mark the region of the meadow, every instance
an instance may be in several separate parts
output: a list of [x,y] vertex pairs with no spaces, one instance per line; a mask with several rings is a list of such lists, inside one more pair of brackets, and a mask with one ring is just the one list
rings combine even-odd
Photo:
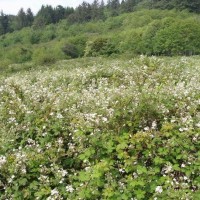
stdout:
[[139,56],[131,59],[98,57],[59,61],[50,66],[32,67],[28,64],[13,64],[5,73],[0,75],[0,199],[5,200],[41,199],[54,200],[89,200],[106,199],[110,200],[171,199],[200,199],[200,193],[200,93],[200,57],[155,57]]

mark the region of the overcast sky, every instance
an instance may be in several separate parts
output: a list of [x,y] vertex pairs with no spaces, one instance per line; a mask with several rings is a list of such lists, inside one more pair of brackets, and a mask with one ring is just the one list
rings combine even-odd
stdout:
[[[82,0],[30,0],[0,0],[0,12],[2,9],[4,13],[7,14],[17,14],[20,8],[24,8],[24,10],[27,10],[27,8],[31,8],[31,9],[35,15],[39,9],[40,9],[42,5],[51,5],[54,7],[58,5],[62,5],[64,7],[71,6],[69,7],[74,7],[74,8],[81,4],[84,1]],[[86,2],[91,3],[94,1],[92,0],[83,0]]]

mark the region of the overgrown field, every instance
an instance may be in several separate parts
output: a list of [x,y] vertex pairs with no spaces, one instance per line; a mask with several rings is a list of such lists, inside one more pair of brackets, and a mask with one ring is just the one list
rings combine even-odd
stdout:
[[56,200],[64,199],[75,200],[89,200],[106,199],[111,200],[184,199],[200,199],[200,103],[200,57],[160,58],[143,56],[126,61],[122,59],[116,60],[101,58],[86,58],[75,60],[61,61],[52,66],[44,67],[39,70],[20,70],[20,65],[11,67],[15,72],[0,77],[0,199],[19,200],[27,199]]

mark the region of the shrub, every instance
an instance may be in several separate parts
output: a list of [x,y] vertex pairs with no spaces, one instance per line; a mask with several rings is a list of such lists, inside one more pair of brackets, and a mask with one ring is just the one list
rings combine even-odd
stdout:
[[78,35],[80,36],[71,37],[67,39],[67,42],[72,44],[75,45],[76,49],[77,48],[79,56],[83,56],[84,55],[84,51],[86,46],[86,42],[88,41],[88,36],[82,35]]
[[107,38],[98,38],[93,41],[88,41],[88,42],[86,46],[85,52],[85,56],[94,56],[105,55],[110,56],[111,54],[118,53],[118,51],[113,43]]
[[[0,73],[0,171],[0,199],[14,199],[18,200],[27,199],[63,199],[76,200],[80,199],[89,200],[104,199],[111,200],[118,199],[127,200],[136,199],[140,200],[167,199],[199,199],[200,195],[199,160],[200,142],[199,88],[200,84],[199,67],[199,57],[165,58],[160,59],[153,57],[140,56],[139,58],[128,60],[116,60],[100,58],[87,58],[61,62],[52,68],[22,72],[3,77]],[[42,53],[49,52],[52,56],[54,50],[41,47]]]
[[48,42],[56,38],[55,30],[45,30],[43,34],[42,34],[40,39],[42,43],[43,42]]
[[66,55],[72,58],[76,58],[79,57],[78,48],[77,50],[76,46],[70,43],[66,43],[62,48],[62,50],[64,53]]
[[24,46],[19,45],[15,45],[17,46],[11,48],[7,48],[7,52],[5,52],[5,57],[8,61],[9,59],[11,63],[21,63],[26,62],[31,60],[32,52],[29,48]]
[[32,59],[35,64],[42,65],[47,65],[55,63],[57,59],[56,58],[52,51],[44,47],[43,48],[39,48],[34,51],[32,57]]
[[33,44],[38,44],[40,42],[41,34],[39,31],[35,32],[36,31],[32,31],[32,33],[30,35],[30,43]]
[[122,33],[121,36],[121,41],[119,45],[120,52],[124,52],[134,54],[141,54],[143,51],[142,39],[142,35],[145,30],[143,29],[131,29],[127,31]]
[[198,38],[200,37],[200,21],[199,21],[195,19],[188,19],[186,20],[177,20],[173,23],[172,23],[168,26],[162,29],[158,30],[154,39],[154,43],[153,48],[154,48],[154,52],[158,54],[171,55],[189,55],[198,54],[200,51],[200,42]]

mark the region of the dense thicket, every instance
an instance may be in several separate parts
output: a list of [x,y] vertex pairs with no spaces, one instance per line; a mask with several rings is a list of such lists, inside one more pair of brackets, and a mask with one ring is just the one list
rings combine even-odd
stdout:
[[[10,73],[5,76],[0,73],[0,186],[0,199],[27,200],[95,200],[99,199],[106,200],[175,200],[200,200],[200,178],[199,174],[200,158],[200,110],[199,104],[200,70],[199,66],[200,56],[175,58],[162,58],[141,56],[134,59],[124,59],[86,58],[59,62],[49,67],[35,66],[35,69],[27,70],[29,66],[20,64],[12,66],[12,70],[19,73]],[[94,40],[98,44],[104,44],[105,40]]]

